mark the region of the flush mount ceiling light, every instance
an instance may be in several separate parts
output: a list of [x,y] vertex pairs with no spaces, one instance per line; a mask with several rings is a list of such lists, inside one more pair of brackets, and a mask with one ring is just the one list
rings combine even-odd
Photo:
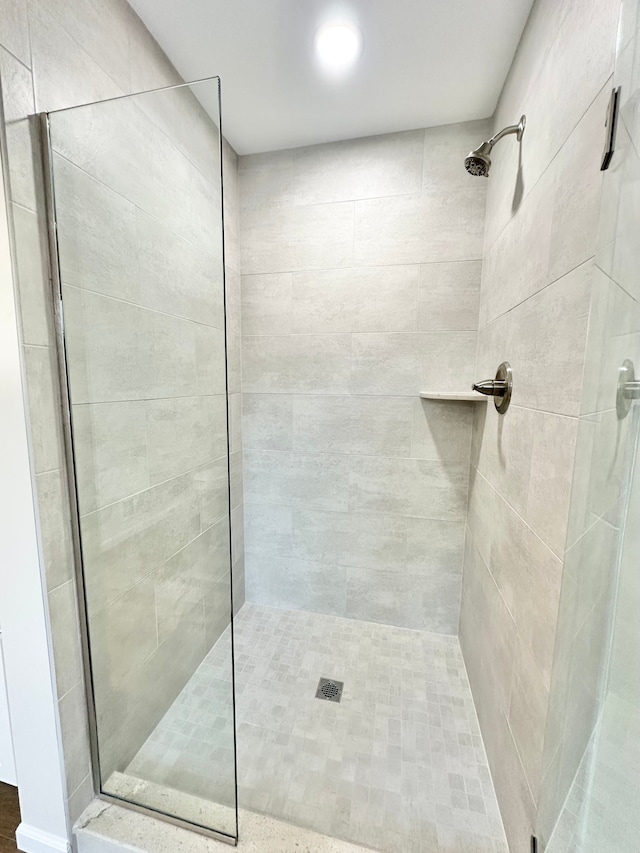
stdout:
[[353,24],[345,22],[330,22],[320,27],[315,36],[315,49],[316,55],[323,69],[331,74],[340,75],[349,70],[355,63],[360,55],[362,47],[362,38],[360,30]]

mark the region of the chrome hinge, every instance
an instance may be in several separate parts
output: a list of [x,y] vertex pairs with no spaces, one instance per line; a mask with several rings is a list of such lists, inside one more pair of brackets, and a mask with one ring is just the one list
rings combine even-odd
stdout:
[[615,150],[618,117],[620,96],[620,87],[616,87],[612,91],[609,103],[605,125],[607,129],[606,139],[601,164],[601,171],[608,169]]

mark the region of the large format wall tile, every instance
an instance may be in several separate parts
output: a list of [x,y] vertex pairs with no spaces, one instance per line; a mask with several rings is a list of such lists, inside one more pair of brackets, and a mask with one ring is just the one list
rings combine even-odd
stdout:
[[293,553],[293,506],[270,503],[255,503],[248,499],[244,509],[245,525],[245,552],[256,557],[291,557]]
[[109,4],[95,0],[38,0],[43,10],[54,16],[61,28],[72,37],[101,68],[118,83],[124,93],[129,91],[129,33],[133,15],[115,14]]
[[391,332],[416,331],[416,312],[419,268],[415,265],[319,270],[291,273],[243,276],[243,328],[246,335],[343,333],[348,332]]
[[29,4],[29,29],[32,57],[32,67],[35,81],[36,105],[38,111],[52,111],[125,94],[125,90],[108,74],[100,66],[60,24],[57,14],[51,3],[35,1]]
[[[600,164],[615,47],[620,0],[564,0],[554,3],[535,2],[497,105],[491,132],[513,123],[525,112],[528,121],[521,145],[507,139],[495,148],[487,195],[477,368],[478,378],[491,378],[501,360],[510,361],[514,382],[512,406],[503,418],[490,405],[476,408],[460,628],[461,641],[510,849],[528,850],[530,835],[539,834],[543,844],[551,811],[556,816],[581,757],[571,747],[593,720],[591,687],[573,685],[568,704],[573,708],[569,728],[549,722],[549,729],[568,741],[562,757],[557,750],[546,768],[542,765],[553,655],[565,642],[556,631],[564,559],[563,597],[580,598],[579,586],[589,587],[587,573],[577,584],[568,577],[569,552],[565,552],[603,512],[615,517],[616,447],[625,440],[614,413],[610,420],[598,408],[615,382],[624,330],[607,343],[605,330],[614,310],[615,292],[594,269],[603,182]],[[616,224],[600,237],[600,257],[609,273],[615,268],[612,249],[623,205],[614,194],[602,200],[607,220]],[[622,122],[615,162],[605,179],[620,187],[623,160],[629,162],[630,143]],[[536,808],[546,790],[543,820],[536,826]],[[575,510],[570,512],[572,480]]]
[[243,210],[241,221],[242,232],[241,257],[243,275],[283,272],[307,269],[338,268],[351,265],[353,260],[354,208],[352,202],[317,205]]
[[296,334],[339,332],[373,332],[416,331],[415,309],[417,300],[418,269],[414,266],[402,266],[370,267],[355,269],[302,272],[294,273],[292,281],[292,326],[290,331]]
[[597,236],[603,178],[600,168],[602,155],[601,148],[603,123],[606,117],[611,88],[606,84],[593,102],[559,153],[553,165],[555,184],[553,203],[548,279],[554,281],[569,272],[593,254]]
[[37,209],[37,197],[41,190],[42,175],[37,163],[38,150],[36,142],[37,129],[29,118],[35,111],[32,77],[27,67],[23,65],[10,53],[0,46],[0,72],[4,110],[4,129],[9,166],[8,173],[12,201],[32,211]]
[[421,185],[423,157],[423,131],[408,131],[399,133],[295,149],[292,153],[292,178],[290,186],[291,205],[322,203],[405,194],[418,191]]
[[26,65],[30,67],[30,52],[27,7],[27,0],[2,0],[0,7],[0,44],[4,45],[10,52]]
[[70,792],[74,792],[91,771],[91,760],[89,746],[89,737],[86,716],[86,698],[82,685],[77,683],[59,700],[60,728],[60,735],[62,740],[67,746],[65,753],[65,766],[67,787]]
[[243,421],[243,441],[245,449],[274,450],[293,450],[293,399],[292,395],[268,393],[264,394],[242,393]]
[[[593,264],[589,261],[571,272],[514,311],[512,324],[507,333],[513,335],[510,341],[514,355],[512,367],[519,365],[519,387],[513,398],[521,405],[562,414],[575,415],[579,413],[584,363],[584,354],[589,314],[589,303]],[[553,378],[563,376],[564,394],[558,395],[555,390]]]
[[537,184],[494,243],[487,247],[484,261],[480,320],[481,327],[544,288],[547,282],[551,237],[554,182],[551,170]]
[[467,329],[471,331],[477,331],[482,269],[482,261],[464,261],[426,264],[420,267],[418,314],[418,331]]
[[55,669],[57,693],[59,699],[69,692],[76,684],[76,672],[81,668],[81,652],[79,627],[77,623],[77,608],[76,587],[73,580],[69,580],[50,591],[48,596],[49,612],[56,665]]
[[329,396],[297,395],[293,397],[293,448],[300,451],[342,453],[349,455],[386,456],[409,456],[411,448],[412,422],[412,401],[399,397]]
[[467,459],[470,451],[473,417],[474,403],[453,405],[447,402],[419,399],[412,402],[413,413],[411,435],[411,457],[425,459],[437,459],[457,461]]
[[[189,543],[158,568],[154,574],[158,637],[160,643],[176,630],[184,615],[197,606],[208,596],[213,604],[213,595],[218,591],[218,597],[222,599],[221,606],[226,605],[229,611],[229,588],[227,587],[225,601],[224,590],[216,590],[216,586],[229,572],[229,526],[227,518],[223,518]],[[227,626],[223,623],[220,632]]]
[[173,315],[190,319],[220,329],[224,328],[224,315],[221,256],[186,240],[137,208],[136,213],[136,233],[138,258],[139,300],[141,305]]
[[525,517],[530,525],[558,556],[563,555],[566,539],[578,424],[577,419],[558,416],[547,413],[538,413],[534,425],[534,437],[532,450],[528,497]]
[[379,333],[358,334],[353,336],[352,357],[351,392],[355,394],[372,394],[385,395],[402,394],[416,396],[422,391],[457,391],[469,388],[473,380],[473,362],[476,345],[476,332],[453,331],[452,332],[396,333],[391,334]]
[[468,469],[466,461],[443,463],[436,461],[405,459],[391,459],[383,457],[362,457],[352,456],[349,461],[349,505],[352,510],[364,510],[433,519],[452,520],[463,520],[465,515],[468,479]]
[[[203,530],[216,522],[222,517],[228,514],[229,504],[229,480],[227,455],[192,472],[191,476],[194,484],[194,488],[198,496],[201,516],[201,526]],[[236,453],[234,457],[240,455]]]
[[[579,414],[593,268],[590,260],[482,329],[479,334],[478,369],[488,378],[502,360],[508,360],[513,370],[514,379],[513,400],[515,405],[575,416]],[[564,376],[564,392],[557,395],[553,377]]]
[[58,393],[58,366],[55,352],[48,347],[25,346],[24,351],[24,358],[26,378],[29,388],[30,435],[35,474],[63,468],[63,435],[60,415],[61,405]]
[[272,154],[241,157],[240,175],[243,209],[279,206],[290,207],[398,195],[417,192],[421,189],[423,162],[424,132],[419,130],[306,147]]
[[346,582],[347,569],[333,564],[329,566],[314,562],[309,562],[288,558],[279,558],[275,561],[263,556],[247,555],[247,594],[250,600],[258,600],[268,605],[297,610],[310,610],[314,612],[337,614],[345,612]]
[[54,155],[55,196],[58,209],[62,211],[57,227],[60,258],[60,274],[64,283],[136,303],[140,303],[140,271],[138,267],[136,232],[136,210],[134,205],[59,155]]
[[464,540],[464,523],[410,517],[406,519],[407,529],[407,569],[414,577],[420,575],[436,577],[443,575],[462,575]]
[[347,335],[281,335],[277,336],[248,336],[243,339],[242,369],[243,375],[242,388],[250,393],[302,393],[339,394],[348,392],[351,366],[351,337]]
[[406,563],[406,518],[376,514],[341,512],[331,512],[302,508],[294,508],[292,516],[292,550],[295,555],[306,560],[317,560],[323,563],[402,572]]
[[199,500],[192,478],[187,474],[141,492],[83,517],[82,523],[84,564],[89,612],[99,611],[196,537],[201,531]]
[[500,708],[508,707],[513,669],[517,631],[514,619],[502,597],[491,573],[474,546],[473,537],[469,536],[465,545],[465,566],[463,580],[462,615],[460,625],[460,636],[464,653],[472,655],[470,668],[472,688],[476,694],[481,725],[484,717],[484,711],[491,713]]
[[52,293],[48,272],[48,256],[37,214],[13,203],[11,209],[14,231],[16,235],[16,262],[17,272],[25,298],[21,306],[22,339],[25,344],[47,346],[53,335],[53,318]]
[[416,327],[416,305],[418,297],[419,269],[411,264],[401,266],[367,267],[336,274],[336,279],[350,295],[351,332],[391,332],[414,331]]
[[74,406],[72,413],[76,461],[78,501],[81,514],[86,514],[144,489],[150,486],[147,436],[146,405],[144,401],[121,402],[79,405]]
[[482,258],[482,240],[484,224],[484,197],[473,187],[455,190],[431,190],[418,194],[355,202],[355,260],[359,265],[428,263],[436,261],[478,259]]
[[299,505],[326,509],[347,510],[349,501],[349,473],[343,457],[336,455],[287,452],[247,450],[244,455],[244,494],[246,502],[262,502],[289,505]]
[[72,398],[74,403],[102,402],[225,393],[224,332],[216,329],[67,286],[64,290],[64,307]]
[[[242,157],[239,164],[242,218],[243,431],[245,446],[247,585],[249,598],[278,606],[309,607],[347,616],[454,634],[458,620],[472,413],[471,405],[419,401],[418,392],[465,390],[474,382],[486,183],[472,179],[461,166],[465,153],[488,134],[488,122],[471,123]],[[332,600],[317,586],[321,566],[343,592]],[[292,591],[291,578],[305,584],[304,567],[309,567],[310,594]]]
[[284,335],[291,334],[293,330],[292,315],[293,308],[292,289],[292,272],[259,275],[246,275],[242,277],[242,330],[244,335]]
[[[82,120],[75,112],[58,113],[52,126],[52,139],[54,150],[162,223],[171,230],[219,257],[221,233],[219,192],[152,121],[148,119],[136,100],[123,99],[83,108]],[[100,147],[89,144],[94,135],[101,139]]]
[[73,559],[71,534],[67,517],[64,524],[60,525],[58,513],[60,506],[68,506],[67,480],[64,472],[58,469],[37,474],[36,482],[40,513],[41,548],[48,567],[46,578],[47,588],[52,591],[73,578]]
[[530,410],[513,406],[509,409],[508,418],[499,416],[490,403],[483,412],[476,415],[472,463],[516,511],[524,516],[528,498],[531,473],[531,457],[534,434],[535,414]]
[[225,395],[216,395],[148,401],[146,405],[146,425],[148,448],[149,479],[151,484],[164,481],[181,473],[214,461],[227,453],[227,412]]
[[346,599],[346,613],[348,617],[424,630],[428,626],[431,631],[447,634],[456,634],[459,616],[461,581],[459,577],[442,575],[428,578],[418,578],[405,574],[367,569],[348,569]]

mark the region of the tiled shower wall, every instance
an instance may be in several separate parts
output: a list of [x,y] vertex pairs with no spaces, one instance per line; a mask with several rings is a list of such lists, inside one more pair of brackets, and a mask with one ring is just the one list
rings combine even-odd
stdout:
[[[614,85],[621,87],[616,149],[609,170],[605,173],[592,292],[582,400],[578,427],[574,478],[576,485],[572,495],[544,753],[541,799],[538,814],[538,834],[546,845],[553,830],[555,839],[548,850],[563,850],[573,830],[585,832],[579,849],[605,851],[633,849],[637,831],[638,731],[640,691],[638,687],[638,574],[637,569],[638,461],[635,457],[635,479],[627,508],[626,496],[633,470],[640,411],[635,407],[621,420],[616,409],[618,371],[624,360],[640,361],[640,291],[637,272],[637,241],[640,213],[637,203],[640,134],[634,105],[640,96],[640,68],[637,61],[640,38],[639,0],[622,0]],[[561,806],[564,814],[554,831]],[[579,779],[587,777],[589,785],[582,786]]]
[[[1,0],[0,5],[0,77],[5,124],[3,152],[7,159],[22,338],[27,383],[42,555],[46,575],[70,813],[72,821],[82,811],[92,794],[84,693],[81,671],[63,449],[46,246],[46,236],[37,123],[26,117],[36,113],[181,82],[176,73],[138,18],[123,0]],[[85,498],[84,513],[101,513],[108,502],[114,507],[134,489],[144,488],[145,483],[125,481],[109,459],[100,459],[100,430],[118,428],[128,451],[136,433],[111,405],[110,417],[95,417],[97,400],[85,400],[80,433],[91,442],[83,445],[101,469],[98,492]],[[225,151],[229,372],[232,412],[239,409],[239,300],[236,156],[227,145]],[[175,680],[164,680],[161,701],[169,703],[192,672],[176,667],[183,646],[156,650],[170,657]],[[113,202],[108,189],[65,164],[70,202],[75,191],[92,192]],[[182,126],[169,114],[155,116],[148,129],[153,133],[159,123],[170,136],[169,147],[178,150],[196,136],[197,120],[193,114],[190,137],[171,137]],[[161,418],[166,431],[155,430],[156,462],[163,460],[162,435],[176,449],[172,428],[178,428],[178,413],[171,411]],[[240,418],[232,417],[232,470],[241,472]],[[89,301],[102,299],[91,285],[91,269],[84,268],[76,281],[86,289],[81,298]],[[233,543],[238,584],[235,598],[243,601],[241,537]],[[137,448],[132,456],[143,466],[151,460],[149,446]],[[241,518],[241,487],[233,480],[234,514]],[[126,240],[112,239],[103,244],[110,251],[127,246]],[[167,707],[149,708],[149,725]],[[134,610],[128,615],[135,630],[142,613]],[[204,654],[211,635],[201,637],[197,647]],[[156,505],[162,517],[167,504],[160,500]],[[77,226],[86,225],[79,209]],[[103,476],[108,470],[115,474],[115,481]],[[167,239],[155,247],[167,250]],[[121,257],[123,268],[133,259]],[[82,246],[89,251],[93,245],[85,240]],[[96,529],[106,530],[105,518]],[[143,203],[136,215],[144,218]],[[127,468],[127,477],[140,467]],[[105,263],[104,269],[113,272],[114,266]],[[147,508],[153,515],[153,500]]]
[[[460,635],[475,701],[512,853],[528,852],[541,790],[543,748],[576,441],[581,404],[589,405],[582,391],[602,182],[601,163],[620,0],[541,0],[535,3],[498,105],[494,131],[527,115],[527,128],[520,148],[507,139],[496,148],[488,189],[477,373],[490,376],[502,360],[510,361],[514,375],[513,405],[503,419],[491,407],[477,411],[474,432]],[[596,299],[591,310],[600,311]]]
[[469,390],[474,378],[486,182],[468,176],[463,167],[464,154],[487,136],[488,121],[463,124],[240,157],[245,533],[248,599],[261,604],[308,610],[452,634],[457,633],[473,404],[423,401],[418,392]]

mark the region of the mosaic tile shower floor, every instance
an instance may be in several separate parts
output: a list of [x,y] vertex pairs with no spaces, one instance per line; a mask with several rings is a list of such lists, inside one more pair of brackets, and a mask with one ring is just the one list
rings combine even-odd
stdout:
[[[242,807],[389,853],[507,853],[503,830],[459,644],[453,637],[305,612],[282,610],[246,603],[235,620],[239,803]],[[127,769],[127,773],[222,802],[228,802],[228,784],[219,768],[230,768],[231,709],[228,703],[230,670],[228,637],[221,637]],[[345,682],[340,704],[314,698],[320,676]]]

